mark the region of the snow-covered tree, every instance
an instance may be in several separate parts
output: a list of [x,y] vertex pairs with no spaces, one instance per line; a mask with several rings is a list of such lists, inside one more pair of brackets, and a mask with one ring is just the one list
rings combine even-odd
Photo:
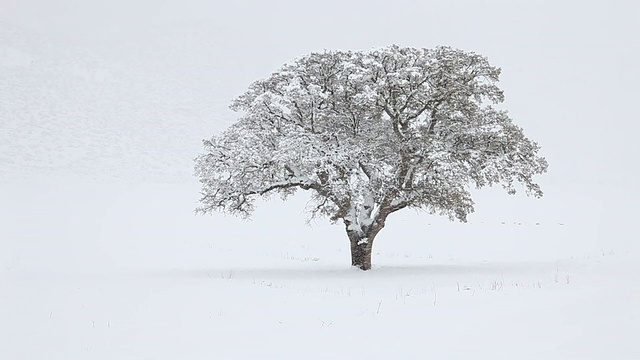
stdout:
[[231,109],[242,112],[240,119],[222,134],[204,142],[204,153],[196,157],[196,174],[202,185],[199,213],[209,213],[216,210],[248,217],[254,209],[254,199],[276,193],[285,198],[299,189],[311,191],[312,199],[308,209],[312,217],[323,216],[344,224],[351,247],[352,265],[364,270],[371,269],[372,244],[390,214],[406,208],[420,209],[463,221],[474,208],[469,189],[500,184],[510,193],[515,193],[514,181],[520,183],[527,193],[540,197],[543,191],[531,178],[546,171],[548,162],[538,155],[539,146],[524,136],[522,129],[514,124],[506,112],[490,106],[503,101],[503,91],[496,85],[501,70],[490,65],[484,56],[447,47],[420,49],[391,46],[367,52],[329,51],[307,55],[285,65],[266,79],[253,82],[247,92],[232,102]]

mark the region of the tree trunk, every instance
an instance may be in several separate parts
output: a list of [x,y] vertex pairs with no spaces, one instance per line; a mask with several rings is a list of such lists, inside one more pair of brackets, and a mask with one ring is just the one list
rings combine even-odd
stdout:
[[352,266],[357,267],[362,270],[371,270],[371,265],[372,249],[373,239],[366,238],[360,237],[356,234],[349,234],[350,241],[351,245],[351,258]]
[[350,243],[352,266],[356,267],[362,270],[370,270],[372,263],[372,250],[373,242],[377,234],[384,228],[386,218],[390,212],[383,208],[379,213],[375,220],[370,226],[356,230],[352,228],[352,221],[344,220],[348,237],[350,241]]

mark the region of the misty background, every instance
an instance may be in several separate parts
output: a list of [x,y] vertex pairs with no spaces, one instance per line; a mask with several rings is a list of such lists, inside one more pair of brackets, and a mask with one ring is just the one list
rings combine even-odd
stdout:
[[[238,116],[227,108],[229,101],[243,92],[252,81],[269,75],[284,63],[309,52],[336,49],[364,50],[394,43],[404,46],[423,47],[447,45],[483,54],[503,70],[501,85],[507,97],[503,105],[530,138],[538,142],[550,164],[549,172],[538,178],[546,195],[542,200],[528,199],[521,193],[514,198],[492,189],[476,195],[476,213],[469,220],[509,221],[511,216],[572,225],[590,248],[635,247],[631,232],[638,199],[635,101],[640,94],[638,3],[633,2],[475,1],[398,1],[330,1],[326,2],[272,1],[209,2],[205,1],[0,1],[0,9],[0,177],[6,186],[29,186],[29,182],[64,183],[71,177],[83,182],[165,182],[192,183],[192,159],[200,150],[201,140],[221,131]],[[198,200],[196,187],[191,200]]]

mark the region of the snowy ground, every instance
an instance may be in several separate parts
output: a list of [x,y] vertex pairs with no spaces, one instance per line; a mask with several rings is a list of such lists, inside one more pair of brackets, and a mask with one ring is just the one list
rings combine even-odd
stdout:
[[334,358],[403,359],[488,357],[492,358],[631,359],[640,357],[637,340],[640,335],[640,288],[638,258],[628,252],[612,249],[590,251],[583,241],[590,239],[572,224],[542,223],[477,223],[458,225],[411,215],[390,223],[376,243],[375,268],[367,273],[348,268],[347,240],[337,226],[303,225],[304,217],[292,209],[303,207],[302,198],[286,204],[276,201],[260,209],[251,223],[225,217],[194,217],[191,212],[194,184],[162,185],[64,184],[60,185],[22,184],[3,188],[1,215],[6,222],[0,233],[3,248],[2,255],[0,348],[7,359],[131,358],[168,359]]
[[[638,170],[631,165],[637,154],[634,100],[638,98],[638,24],[630,21],[638,6],[584,4],[578,9],[552,3],[531,6],[444,2],[435,8],[408,1],[404,17],[392,17],[386,9],[355,1],[339,11],[277,2],[218,6],[205,2],[130,2],[2,1],[0,5],[0,359],[469,359],[640,359],[640,249],[637,232]],[[251,222],[223,216],[197,217],[192,214],[200,189],[190,173],[202,139],[224,128],[234,117],[225,105],[248,84],[294,56],[325,48],[365,48],[393,43],[424,47],[446,44],[484,53],[503,70],[508,109],[529,136],[541,143],[551,171],[540,180],[546,195],[541,201],[490,189],[476,193],[476,212],[465,225],[410,211],[393,216],[376,240],[373,271],[363,272],[349,268],[348,242],[342,228],[319,221],[305,226],[304,196],[261,204]],[[318,19],[333,18],[335,27],[302,26]],[[446,19],[466,18],[467,31]]]

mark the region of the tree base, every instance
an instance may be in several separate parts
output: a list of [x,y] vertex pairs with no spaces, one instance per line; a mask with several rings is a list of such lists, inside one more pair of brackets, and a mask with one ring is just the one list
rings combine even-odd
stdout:
[[372,247],[369,242],[361,243],[360,244],[361,240],[355,241],[351,240],[351,260],[352,266],[356,267],[363,271],[370,270],[371,268]]

